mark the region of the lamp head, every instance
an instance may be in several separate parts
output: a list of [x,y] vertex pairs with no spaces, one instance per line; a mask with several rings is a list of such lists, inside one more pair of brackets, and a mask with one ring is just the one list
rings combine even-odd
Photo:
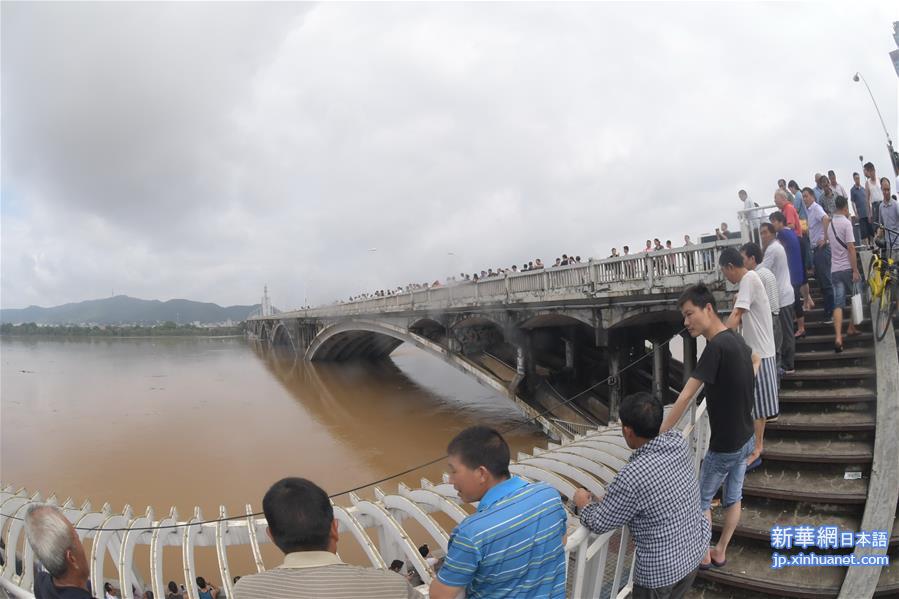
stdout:
[[859,82],[860,80],[860,76],[858,72],[856,72],[853,77],[853,81],[855,82]]

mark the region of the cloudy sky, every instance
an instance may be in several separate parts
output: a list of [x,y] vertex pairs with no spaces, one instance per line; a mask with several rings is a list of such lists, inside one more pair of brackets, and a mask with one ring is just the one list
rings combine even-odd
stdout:
[[640,247],[647,236],[673,240],[710,231],[722,220],[736,225],[737,189],[744,187],[756,201],[767,204],[779,176],[809,183],[812,173],[833,167],[846,185],[861,153],[887,171],[884,135],[864,88],[850,79],[857,70],[866,77],[896,138],[898,80],[888,57],[898,6],[890,3],[634,3],[560,4],[2,3],[2,229],[0,306],[52,305],[119,294],[164,299],[178,297],[227,304],[254,303],[267,282],[274,304],[284,309],[375,288],[571,253],[604,257],[612,246]]

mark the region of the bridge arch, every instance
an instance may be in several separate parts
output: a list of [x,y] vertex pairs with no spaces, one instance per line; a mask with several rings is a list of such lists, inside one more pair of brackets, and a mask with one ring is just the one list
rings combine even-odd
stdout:
[[350,359],[352,357],[385,357],[402,343],[408,343],[440,359],[508,397],[509,391],[504,382],[490,374],[467,359],[426,338],[395,325],[363,320],[351,320],[333,324],[323,329],[308,347],[304,358],[309,361]]
[[270,336],[272,346],[277,347],[288,347],[296,351],[296,347],[287,327],[281,322],[277,322],[274,326]]

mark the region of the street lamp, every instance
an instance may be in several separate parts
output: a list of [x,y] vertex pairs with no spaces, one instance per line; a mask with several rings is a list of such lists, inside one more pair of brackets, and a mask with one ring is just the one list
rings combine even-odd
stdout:
[[858,72],[856,72],[853,77],[853,81],[857,82],[861,81],[865,85],[878,116],[887,139],[887,147],[890,161],[894,171],[894,175],[899,175],[899,158],[893,148],[889,132],[885,124],[879,107],[867,82],[863,76]]
[[853,81],[857,82],[861,81],[865,86],[873,103],[878,116],[888,141],[891,145],[891,141],[889,133],[885,124],[878,106],[869,86],[863,76],[857,71],[853,77]]

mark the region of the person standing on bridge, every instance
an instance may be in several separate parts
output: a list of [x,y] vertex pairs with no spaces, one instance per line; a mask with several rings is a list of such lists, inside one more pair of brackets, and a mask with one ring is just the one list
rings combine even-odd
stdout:
[[[834,349],[836,353],[841,353],[843,349],[842,318],[847,299],[851,297],[856,284],[860,282],[861,278],[859,272],[852,224],[848,217],[848,200],[842,196],[837,196],[835,203],[835,211],[830,224],[829,235],[833,241],[831,273],[834,289],[835,304],[834,311],[834,324],[835,336]],[[859,334],[850,317],[847,329],[847,336],[854,336]]]
[[727,328],[718,315],[714,296],[705,285],[699,284],[685,290],[678,301],[686,329],[693,338],[702,335],[706,341],[706,346],[693,372],[664,420],[660,430],[664,433],[675,427],[704,383],[711,433],[708,451],[702,463],[699,480],[701,508],[708,522],[711,523],[711,501],[723,483],[722,505],[725,511],[724,521],[718,543],[710,550],[706,544],[701,547],[706,552],[698,568],[723,567],[726,563],[726,550],[741,517],[742,488],[747,465],[746,460],[754,448],[754,435],[752,415],[753,405],[754,370],[759,368],[759,360],[740,335]]
[[464,590],[467,597],[565,598],[566,557],[563,545],[567,516],[558,491],[543,482],[528,483],[509,474],[510,451],[506,442],[498,432],[488,427],[476,426],[461,431],[449,444],[447,449],[450,478],[462,501],[468,503],[479,502],[476,512],[465,519],[455,528],[450,538],[444,563],[429,587],[430,599],[454,599]]
[[[705,555],[711,535],[711,527],[700,506],[699,489],[688,444],[680,432],[674,429],[660,434],[663,416],[662,402],[648,393],[642,392],[625,397],[621,402],[619,415],[626,444],[634,451],[628,461],[608,487],[600,502],[591,502],[594,497],[585,489],[579,488],[572,499],[581,511],[581,523],[596,535],[628,525],[636,544],[636,562],[632,595],[634,599],[680,599],[690,589],[701,561]],[[662,539],[677,539],[678,546],[674,547]]]
[[735,331],[739,329],[747,344],[760,359],[760,367],[754,379],[754,401],[752,413],[754,421],[755,447],[747,458],[748,469],[753,469],[761,465],[761,457],[765,424],[768,419],[779,415],[778,376],[773,327],[772,308],[759,275],[745,267],[743,257],[736,249],[731,247],[722,252],[719,262],[723,275],[731,284],[740,284],[733,310],[727,320],[726,326]]
[[834,305],[834,297],[831,276],[831,252],[828,242],[827,235],[830,219],[820,205],[815,200],[813,189],[806,187],[803,191],[803,200],[806,206],[808,214],[808,225],[810,242],[813,249],[813,262],[815,277],[824,299],[824,319],[827,324],[831,324]]
[[762,265],[771,271],[775,276],[778,288],[778,295],[776,300],[779,305],[776,311],[778,318],[774,323],[777,364],[779,369],[778,374],[790,373],[794,372],[795,352],[794,317],[793,308],[795,301],[795,292],[792,282],[792,275],[786,248],[777,237],[777,231],[772,223],[766,222],[761,224],[760,233],[764,255]]
[[[790,278],[794,293],[793,313],[795,317],[796,329],[794,333],[794,338],[800,338],[806,335],[804,312],[804,298],[809,294],[803,247],[801,240],[789,227],[785,216],[782,212],[776,211],[770,215],[769,219],[775,231],[776,236],[786,253]],[[788,374],[791,369],[784,366]]]

